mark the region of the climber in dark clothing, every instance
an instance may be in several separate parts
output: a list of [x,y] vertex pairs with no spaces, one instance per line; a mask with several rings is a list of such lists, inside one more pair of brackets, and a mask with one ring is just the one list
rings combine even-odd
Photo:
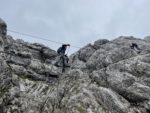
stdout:
[[57,53],[63,55],[65,55],[65,52],[67,48],[67,46],[70,46],[70,44],[63,44],[59,49],[58,47]]
[[131,44],[130,48],[136,50],[139,54],[141,51],[141,50],[136,43],[132,43],[132,46]]
[[136,43],[131,43],[133,44],[129,47],[132,49],[136,49],[135,48],[138,50],[140,50],[140,49]]
[[63,68],[62,71],[63,73],[65,71],[65,67],[66,67],[69,59],[67,55],[65,55],[65,52],[67,48],[67,46],[70,46],[70,44],[63,44],[59,49],[58,47],[57,53],[59,54],[59,58],[55,64],[56,66],[60,66],[59,63],[61,64]]

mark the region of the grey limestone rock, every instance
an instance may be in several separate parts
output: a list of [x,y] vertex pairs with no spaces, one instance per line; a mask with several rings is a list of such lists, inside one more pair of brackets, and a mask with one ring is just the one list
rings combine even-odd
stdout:
[[98,49],[102,46],[100,45],[103,45],[109,42],[109,40],[105,39],[101,39],[94,42],[94,48]]
[[[32,44],[21,40],[14,40],[11,36],[7,35],[5,31],[7,27],[6,23],[0,19],[0,108],[0,113],[150,113],[150,47],[150,43],[147,38],[143,39],[139,39],[132,36],[122,36],[116,39],[109,41],[105,39],[101,39],[97,41],[93,44],[89,44],[82,48],[78,51],[70,56],[69,57],[69,63],[70,67],[66,67],[65,71],[66,72],[62,73],[62,67],[58,67],[54,65],[58,57],[57,52],[41,44],[36,43]],[[136,50],[130,48],[132,43],[137,43],[141,51],[139,54]],[[3,24],[6,27],[2,27]]]
[[0,35],[6,35],[7,33],[7,25],[0,17]]

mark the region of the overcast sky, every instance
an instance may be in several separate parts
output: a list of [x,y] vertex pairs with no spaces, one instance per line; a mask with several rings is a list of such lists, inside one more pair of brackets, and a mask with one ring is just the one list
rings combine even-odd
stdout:
[[[150,0],[0,0],[0,17],[6,21],[8,26],[8,29],[16,31],[30,34],[38,36],[63,43],[69,43],[72,45],[81,47],[89,43],[93,43],[95,40],[104,38],[108,39],[112,39],[116,38],[121,35],[126,36],[133,36],[141,38],[150,35]],[[34,42],[39,42],[44,44],[56,50],[60,44],[51,43],[47,41],[44,41],[11,33],[7,33],[11,35],[15,38],[21,38],[27,41]],[[78,49],[71,47],[70,54]]]

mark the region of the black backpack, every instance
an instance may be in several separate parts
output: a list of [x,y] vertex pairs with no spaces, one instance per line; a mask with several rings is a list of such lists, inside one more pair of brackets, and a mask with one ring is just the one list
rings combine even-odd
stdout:
[[62,50],[62,47],[60,47],[59,49],[58,47],[57,53],[60,54]]

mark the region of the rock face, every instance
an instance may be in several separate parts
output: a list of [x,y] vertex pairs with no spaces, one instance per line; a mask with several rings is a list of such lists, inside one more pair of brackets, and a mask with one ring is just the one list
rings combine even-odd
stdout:
[[7,34],[7,25],[0,17],[0,34],[5,35]]
[[[93,45],[89,44],[82,48],[77,52],[73,54],[69,57],[69,62],[71,67],[67,68],[63,74],[60,67],[53,66],[56,60],[58,55],[55,51],[43,45],[35,43],[36,44],[31,44],[19,39],[20,40],[15,40],[11,37],[1,32],[0,35],[0,95],[0,113],[150,113],[150,42],[145,40],[139,39],[132,37],[124,37],[122,36],[114,40],[110,41],[104,39],[96,41]],[[130,48],[131,43],[137,43],[142,52],[139,53],[135,50]],[[0,19],[0,26],[6,23]],[[3,27],[0,27],[0,31],[3,31]]]

